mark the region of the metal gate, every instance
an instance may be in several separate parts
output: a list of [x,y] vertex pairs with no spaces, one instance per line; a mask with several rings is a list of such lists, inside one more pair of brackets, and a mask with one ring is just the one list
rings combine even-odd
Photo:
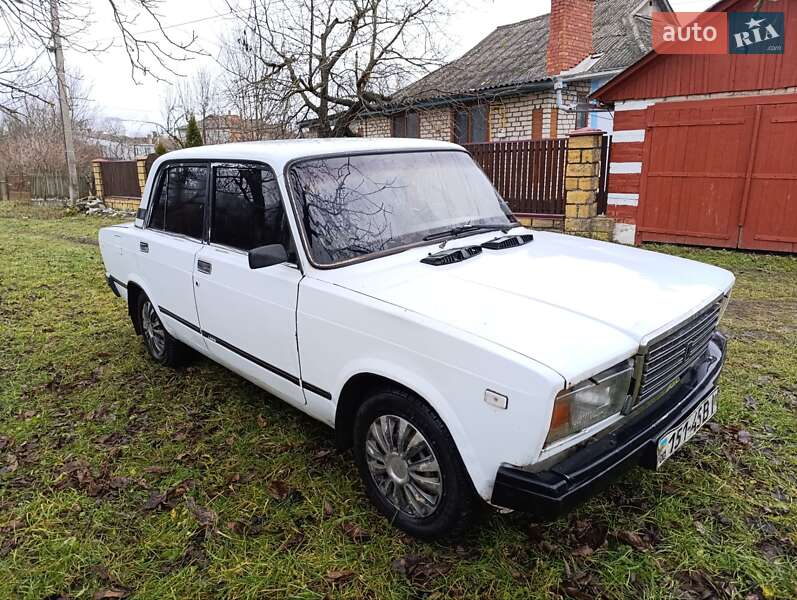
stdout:
[[131,197],[135,198],[140,197],[142,191],[139,186],[137,171],[137,165],[135,160],[124,161],[121,160],[117,161],[103,161],[100,163],[102,176],[104,197]]
[[638,241],[660,241],[712,246],[797,252],[797,155],[792,150],[797,134],[797,95],[658,104],[649,109],[647,117],[639,207]]

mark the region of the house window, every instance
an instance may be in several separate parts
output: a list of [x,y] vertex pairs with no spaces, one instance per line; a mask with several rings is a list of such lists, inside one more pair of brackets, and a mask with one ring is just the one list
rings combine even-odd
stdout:
[[487,105],[479,104],[453,110],[453,133],[452,137],[454,142],[460,144],[481,143],[489,141],[489,110]]
[[582,96],[577,99],[578,108],[576,114],[576,129],[580,128],[587,127],[588,123],[589,113],[585,109],[588,105],[588,99]]
[[393,137],[408,138],[420,138],[419,117],[417,112],[411,111],[407,111],[393,116],[392,121],[392,133]]

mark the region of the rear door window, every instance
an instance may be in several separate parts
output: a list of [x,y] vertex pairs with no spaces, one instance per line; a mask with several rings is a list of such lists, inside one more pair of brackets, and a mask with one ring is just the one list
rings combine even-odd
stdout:
[[149,227],[198,239],[203,238],[204,220],[204,213],[207,195],[208,166],[200,166],[188,165],[169,166],[161,179],[159,192],[154,199],[155,203],[151,212]]

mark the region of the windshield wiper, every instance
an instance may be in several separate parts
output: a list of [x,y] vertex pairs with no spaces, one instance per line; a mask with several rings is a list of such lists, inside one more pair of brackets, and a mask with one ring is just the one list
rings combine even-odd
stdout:
[[511,225],[464,225],[455,227],[442,231],[429,234],[423,238],[423,241],[429,241],[446,237],[457,238],[464,234],[479,231],[495,231],[500,230],[505,233],[514,227]]

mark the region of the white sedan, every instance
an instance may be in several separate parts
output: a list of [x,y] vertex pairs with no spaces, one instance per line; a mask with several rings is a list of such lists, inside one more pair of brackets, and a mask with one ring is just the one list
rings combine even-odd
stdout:
[[102,228],[99,242],[110,288],[126,300],[133,325],[155,362],[177,366],[190,347],[335,429],[340,447],[351,447],[370,499],[398,528],[428,538],[462,532],[482,502],[548,517],[562,513],[629,465],[657,468],[716,412],[716,381],[723,362],[726,341],[716,330],[735,278],[729,272],[709,265],[617,245],[520,227],[481,170],[460,145],[416,140],[348,139],[245,143],[194,148],[168,153],[153,164],[135,223]]

